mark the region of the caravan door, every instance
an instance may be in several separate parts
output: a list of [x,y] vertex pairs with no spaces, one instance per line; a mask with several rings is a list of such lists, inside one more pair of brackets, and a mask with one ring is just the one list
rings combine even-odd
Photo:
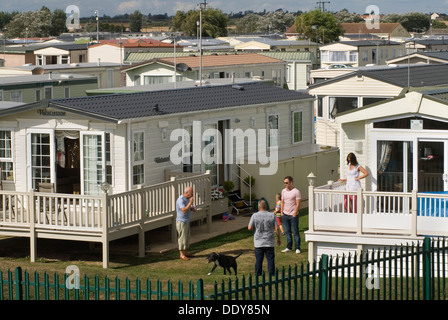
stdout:
[[102,193],[101,184],[106,181],[106,176],[105,133],[103,132],[80,132],[81,152],[81,193],[87,195],[99,195]]

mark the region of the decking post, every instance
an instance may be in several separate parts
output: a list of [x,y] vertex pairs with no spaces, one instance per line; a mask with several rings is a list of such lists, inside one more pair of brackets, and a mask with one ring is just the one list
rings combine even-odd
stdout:
[[177,184],[175,176],[170,178],[172,184],[171,189],[171,199],[173,215],[171,226],[171,241],[172,243],[176,243],[177,239],[177,231],[176,226],[177,210],[176,206],[177,196]]
[[207,231],[209,234],[212,230],[212,221],[213,213],[212,213],[210,208],[211,200],[211,172],[210,170],[206,170],[205,175],[207,176],[205,184],[205,195],[204,193],[207,213]]
[[30,262],[35,262],[36,260],[37,249],[36,245],[37,239],[36,240],[35,223],[35,217],[36,209],[35,211],[36,204],[34,200],[34,190],[30,190],[28,197],[29,209],[29,213],[30,235]]
[[138,244],[139,248],[138,253],[139,251],[139,257],[145,257],[145,236],[144,223],[146,215],[145,210],[146,206],[145,201],[144,191],[142,188],[139,192],[138,196],[140,201],[140,227],[138,237]]
[[107,192],[104,192],[102,196],[102,207],[101,205],[102,211],[102,250],[103,264],[103,268],[108,268],[109,266],[109,251],[108,230],[108,214],[109,210],[108,205],[108,197]]
[[309,226],[308,230],[312,232],[314,232],[314,186],[310,185],[308,188],[308,206],[309,222]]
[[411,202],[412,200],[411,207],[411,220],[412,218],[411,227],[411,235],[413,236],[417,236],[417,216],[418,208],[417,194],[417,190],[412,190],[412,195]]
[[362,221],[363,215],[363,195],[362,191],[363,191],[360,187],[357,191],[356,204],[355,203],[356,209],[354,212],[357,214],[357,234],[362,234],[363,226],[363,219]]

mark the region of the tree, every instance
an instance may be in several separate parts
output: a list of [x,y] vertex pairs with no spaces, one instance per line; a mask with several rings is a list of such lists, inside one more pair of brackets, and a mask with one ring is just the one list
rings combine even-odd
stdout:
[[266,33],[271,32],[284,32],[293,24],[295,19],[293,14],[283,12],[283,10],[278,10],[274,12],[270,12],[266,14],[260,18],[257,24],[257,31]]
[[258,22],[261,18],[262,17],[257,14],[248,14],[241,18],[236,22],[236,32],[239,33],[252,33],[256,32],[258,24]]
[[[228,18],[218,9],[209,8],[204,10],[202,14],[202,36],[216,37],[223,36],[227,35],[227,26]],[[172,25],[173,31],[181,31],[189,36],[193,36],[197,35],[197,23],[200,19],[200,12],[197,10],[191,10],[186,13],[181,11],[176,12],[176,13],[172,20]]]
[[408,31],[414,31],[418,30],[423,31],[428,30],[430,25],[430,19],[428,15],[422,13],[416,12],[411,12],[402,15],[399,21],[404,28]]
[[336,19],[332,12],[323,12],[317,9],[312,11],[308,12],[302,14],[296,18],[295,23],[296,30],[299,34],[299,38],[303,38],[313,40],[317,38],[317,41],[325,43],[339,40],[339,36],[343,35],[343,29],[340,23]]
[[7,36],[12,38],[17,37],[45,37],[49,35],[51,29],[52,15],[50,11],[46,9],[41,10],[30,11],[19,14],[14,17],[6,26],[7,31],[6,32]]
[[444,23],[438,20],[432,20],[432,28],[435,29],[443,29],[447,28],[447,25]]
[[64,32],[67,32],[68,30],[66,26],[66,21],[67,17],[65,11],[64,11],[60,9],[57,9],[53,11],[51,23],[50,35],[56,36],[59,35]]
[[406,13],[402,15],[397,14],[393,14],[387,15],[381,19],[381,22],[386,23],[400,23],[406,30],[411,32],[414,31],[425,31],[429,29],[430,25],[430,19],[428,15],[422,13],[414,12],[409,12],[411,13]]
[[140,11],[136,10],[129,16],[130,22],[130,31],[133,32],[140,32],[143,26],[143,15]]
[[15,11],[11,13],[8,13],[3,11],[1,12],[0,13],[0,29],[3,30],[8,23],[13,20],[14,16],[18,15],[20,13],[17,11]]
[[335,12],[335,17],[339,22],[344,23],[357,23],[362,22],[365,20],[357,14],[355,13],[348,13],[350,12],[346,9],[343,9],[336,13]]

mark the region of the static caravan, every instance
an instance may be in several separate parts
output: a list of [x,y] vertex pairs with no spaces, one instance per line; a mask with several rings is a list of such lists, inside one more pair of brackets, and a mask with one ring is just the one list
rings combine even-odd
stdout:
[[[287,90],[259,82],[250,82],[237,84],[197,87],[149,92],[116,94],[87,97],[47,100],[0,110],[1,139],[3,155],[0,160],[4,190],[27,192],[31,190],[37,190],[38,182],[49,182],[54,184],[56,192],[86,195],[101,195],[101,184],[107,181],[111,195],[165,182],[165,171],[202,173],[209,169],[212,174],[212,186],[220,186],[225,180],[233,180],[239,185],[239,167],[236,161],[237,151],[246,156],[256,149],[258,142],[269,141],[264,152],[273,146],[287,150],[302,148],[304,143],[312,145],[312,96]],[[251,130],[258,133],[263,131],[262,139],[258,136],[255,144],[238,144],[238,133],[247,134]],[[234,141],[233,148],[218,147],[218,137],[224,146]],[[271,134],[265,128],[278,129],[278,135]],[[284,157],[297,153],[303,156],[303,152],[289,151]],[[205,149],[210,143],[217,145],[216,149]],[[335,152],[334,166],[337,167],[337,152]],[[302,136],[307,139],[302,142],[297,139]],[[260,185],[260,196],[265,195]],[[217,161],[208,161],[210,157]]]

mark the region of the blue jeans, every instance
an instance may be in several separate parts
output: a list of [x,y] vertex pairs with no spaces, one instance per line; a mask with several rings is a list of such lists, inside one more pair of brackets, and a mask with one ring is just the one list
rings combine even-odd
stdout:
[[256,260],[255,265],[255,274],[258,275],[262,275],[262,267],[265,254],[267,256],[266,257],[268,265],[268,270],[269,274],[274,275],[275,275],[275,256],[274,247],[258,247],[256,248],[255,249],[255,256]]
[[291,215],[282,215],[282,222],[285,234],[286,234],[287,246],[288,249],[292,250],[292,234],[294,238],[294,240],[295,249],[300,249],[300,238],[299,233],[298,218],[298,214],[295,218]]

